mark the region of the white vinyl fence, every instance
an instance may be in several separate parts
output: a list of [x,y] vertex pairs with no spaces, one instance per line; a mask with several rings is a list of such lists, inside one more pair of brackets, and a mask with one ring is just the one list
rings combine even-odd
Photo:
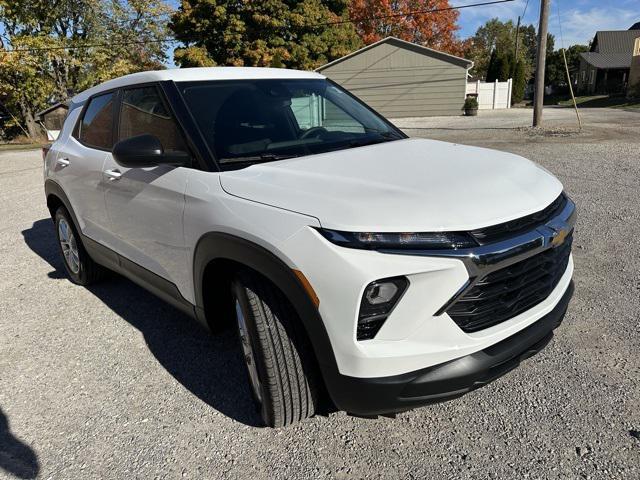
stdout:
[[500,82],[496,81],[492,83],[487,83],[479,81],[467,83],[466,94],[476,94],[479,106],[479,109],[498,109],[511,108],[511,103],[510,101],[512,89],[512,78],[504,82]]

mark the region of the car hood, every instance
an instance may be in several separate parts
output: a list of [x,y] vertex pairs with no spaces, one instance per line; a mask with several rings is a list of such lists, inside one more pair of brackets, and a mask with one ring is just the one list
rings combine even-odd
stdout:
[[540,210],[549,205],[562,191],[562,185],[554,176],[523,157],[500,151],[424,139],[405,139],[380,144],[255,165],[240,170],[224,172],[220,175],[221,187],[231,195],[316,217],[324,228],[349,231],[401,232],[417,231],[450,231],[480,228],[511,220]]

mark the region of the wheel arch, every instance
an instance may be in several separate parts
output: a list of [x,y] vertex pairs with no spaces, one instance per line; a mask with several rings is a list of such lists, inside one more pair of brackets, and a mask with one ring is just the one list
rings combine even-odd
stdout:
[[49,179],[45,181],[45,191],[47,207],[50,213],[52,219],[53,219],[58,208],[62,205],[68,211],[71,216],[77,230],[80,231],[80,225],[68,198],[59,184],[52,180]]
[[269,280],[282,292],[291,303],[301,322],[312,346],[315,358],[325,379],[338,372],[335,356],[326,330],[319,311],[294,271],[275,255],[263,247],[245,239],[225,233],[212,232],[202,236],[196,246],[193,269],[194,275],[194,289],[197,315],[200,320],[205,322],[215,300],[204,292],[205,286],[220,284],[231,280],[234,268],[248,268],[255,271]]

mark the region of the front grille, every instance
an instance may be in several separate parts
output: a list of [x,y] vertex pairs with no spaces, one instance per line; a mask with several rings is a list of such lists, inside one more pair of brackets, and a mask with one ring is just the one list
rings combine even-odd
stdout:
[[473,332],[487,328],[514,317],[540,303],[549,296],[560,280],[567,267],[571,251],[572,237],[571,233],[562,245],[545,251],[507,267],[491,272],[477,282],[446,310],[449,315],[464,332]]
[[544,224],[564,208],[567,202],[567,198],[563,193],[546,208],[533,214],[510,221],[484,228],[477,229],[469,232],[476,240],[481,245],[492,243],[506,239],[527,231],[532,230],[539,226]]

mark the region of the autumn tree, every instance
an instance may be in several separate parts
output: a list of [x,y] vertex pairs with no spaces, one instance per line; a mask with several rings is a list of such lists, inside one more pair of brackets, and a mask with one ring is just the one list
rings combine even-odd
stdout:
[[[41,55],[23,54],[10,54],[0,49],[0,100],[7,109],[21,121],[20,128],[26,128],[26,133],[33,138],[37,138],[39,131],[34,114],[46,105],[48,99],[52,97],[55,89],[54,82],[51,77],[42,74],[47,66]],[[44,44],[39,38],[27,38],[20,40],[13,41],[14,48],[40,48]],[[13,126],[11,121],[8,126]]]
[[223,0],[182,0],[169,25],[177,40],[185,44],[174,51],[174,62],[183,67],[220,65],[253,66],[270,66],[311,69],[347,54],[360,47],[361,43],[352,25],[348,22],[347,0],[273,0],[251,1]]
[[161,0],[59,0],[55,2],[44,0],[0,0],[0,65],[0,97],[7,108],[23,122],[32,137],[39,131],[34,119],[35,112],[53,101],[64,100],[78,92],[108,79],[137,71],[162,67],[165,56],[163,43],[166,38],[166,25],[170,8]]
[[[458,41],[455,34],[458,29],[456,22],[460,13],[456,10],[433,11],[451,7],[448,0],[353,0],[349,6],[349,15],[364,43],[370,44],[388,36],[394,36],[401,39],[453,54],[460,55],[463,49],[462,43]],[[412,15],[404,15],[410,12],[426,12]]]

